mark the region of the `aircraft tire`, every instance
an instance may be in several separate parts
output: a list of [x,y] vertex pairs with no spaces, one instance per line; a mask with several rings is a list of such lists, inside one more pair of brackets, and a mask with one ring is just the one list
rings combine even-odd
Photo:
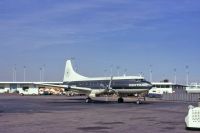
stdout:
[[91,101],[91,98],[86,98],[85,102],[88,103],[92,102]]
[[136,104],[141,104],[141,102],[142,101],[138,100],[137,99]]
[[124,101],[125,100],[121,97],[119,98],[118,99],[118,103],[123,103]]

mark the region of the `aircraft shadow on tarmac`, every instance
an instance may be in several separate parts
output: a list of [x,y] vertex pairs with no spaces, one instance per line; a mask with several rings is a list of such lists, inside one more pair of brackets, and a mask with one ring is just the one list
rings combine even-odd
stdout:
[[[59,99],[51,101],[50,101],[47,103],[60,104],[70,103],[77,104],[75,103],[80,104],[80,103],[83,104],[83,103],[88,104],[95,104],[93,103],[98,104],[136,104],[136,101],[124,101],[123,103],[119,103],[116,101],[112,101],[98,100],[96,99],[91,101],[90,103],[85,103],[85,102],[85,98],[74,98],[72,99]],[[152,102],[148,101],[142,101],[141,105],[142,104],[152,104]]]

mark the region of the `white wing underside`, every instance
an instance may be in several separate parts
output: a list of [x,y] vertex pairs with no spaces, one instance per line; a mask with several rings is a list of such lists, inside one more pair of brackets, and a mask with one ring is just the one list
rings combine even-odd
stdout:
[[64,85],[58,85],[46,84],[42,84],[34,83],[37,85],[46,86],[50,87],[63,88],[70,91],[79,92],[87,94],[91,93],[92,89],[91,88],[81,87],[74,86]]

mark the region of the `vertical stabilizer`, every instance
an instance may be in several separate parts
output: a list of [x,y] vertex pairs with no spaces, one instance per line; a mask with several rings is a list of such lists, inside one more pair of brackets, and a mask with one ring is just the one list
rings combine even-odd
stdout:
[[65,82],[76,81],[83,80],[87,78],[88,77],[85,77],[75,72],[72,66],[71,61],[72,60],[67,60],[66,63],[64,77],[63,81]]

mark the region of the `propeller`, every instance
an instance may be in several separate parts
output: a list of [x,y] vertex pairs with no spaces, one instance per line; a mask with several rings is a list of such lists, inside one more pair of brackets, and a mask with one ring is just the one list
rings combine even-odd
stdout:
[[109,84],[107,88],[108,92],[110,92],[114,91],[111,86],[112,84],[113,76],[111,76],[111,78],[109,82]]

